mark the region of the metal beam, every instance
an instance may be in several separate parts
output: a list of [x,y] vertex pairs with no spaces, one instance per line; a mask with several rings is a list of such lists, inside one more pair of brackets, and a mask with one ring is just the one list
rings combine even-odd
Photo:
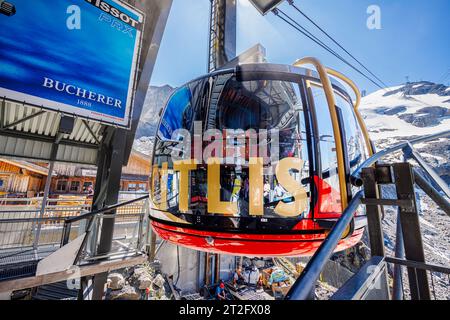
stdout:
[[350,178],[351,183],[356,186],[361,187],[363,184],[362,180],[360,176],[362,169],[365,168],[370,167],[383,158],[388,155],[402,150],[409,144],[413,145],[416,144],[432,141],[437,139],[444,138],[450,136],[450,129],[436,134],[431,135],[410,140],[411,141],[402,142],[394,146],[381,151],[377,153],[362,163],[352,174]]
[[450,275],[450,268],[448,267],[437,265],[424,263],[415,261],[402,259],[391,257],[386,257],[385,260],[386,262],[400,265],[417,269],[426,270],[433,272],[448,274]]
[[450,205],[449,201],[442,196],[439,191],[434,188],[429,182],[414,170],[414,176],[416,184],[434,201],[435,201],[442,210],[449,216],[450,216]]
[[35,113],[18,120],[12,123],[8,124],[5,125],[0,128],[0,130],[5,130],[11,128],[36,117],[41,115],[47,111],[44,111],[42,110]]
[[[402,266],[398,264],[394,264],[393,287],[393,300],[403,300],[404,298],[403,272]],[[403,233],[401,228],[400,213],[398,213],[397,219],[397,223],[395,243],[395,257],[400,259],[404,259],[404,246]]]
[[[378,256],[385,257],[384,238],[382,228],[381,219],[382,215],[379,205],[366,205],[366,210],[368,225],[368,229],[370,244],[371,252],[372,256]],[[364,183],[364,195],[367,200],[372,200],[376,201],[380,198],[379,191],[376,180],[376,168],[364,168],[361,175]]]
[[[102,157],[103,163],[99,163],[96,181],[96,186],[94,204],[94,210],[98,210],[104,207],[111,206],[118,202],[122,170],[125,154],[125,149],[126,135],[123,128],[122,129],[114,129],[114,136],[111,141],[111,145],[107,147],[106,157]],[[96,254],[101,255],[105,255],[109,253],[111,249],[114,229],[115,219],[103,219],[101,224],[100,235],[100,239],[97,247]],[[107,278],[107,274],[99,274],[94,277],[93,300],[101,300],[104,295],[105,285]],[[116,211],[114,210],[107,213],[111,215],[115,215]]]
[[[425,257],[420,226],[418,210],[417,209],[414,185],[414,176],[411,164],[407,163],[393,164],[396,189],[398,199],[403,200],[414,200],[414,207],[400,207],[399,212],[403,236],[404,240],[405,254],[406,259],[415,261],[425,263]],[[417,270],[408,266],[408,276],[412,300],[431,300],[427,274],[425,270]]]
[[208,72],[212,72],[221,68],[236,56],[236,0],[211,0],[209,48],[208,59]]
[[51,156],[48,172],[47,178],[45,183],[43,199],[42,200],[40,212],[39,217],[39,221],[37,225],[37,228],[35,232],[35,238],[33,244],[33,249],[36,251],[38,247],[39,243],[40,234],[42,225],[42,220],[44,216],[51,185],[52,176],[54,168],[55,161],[59,146],[56,140],[52,145]]
[[89,124],[86,120],[82,120],[83,123],[88,130],[91,136],[93,137],[97,144],[100,144],[101,143],[99,139],[95,133],[93,131]]
[[[437,184],[446,195],[446,196],[450,198],[450,189],[445,181],[432,169],[420,155],[412,146],[413,145],[409,144],[405,151],[405,155],[412,158],[417,161],[418,164],[420,165],[433,181],[433,182]],[[418,173],[417,170],[416,173]]]
[[365,198],[361,200],[361,203],[368,206],[413,206],[413,202],[411,200],[407,200],[387,199],[367,199]]
[[[156,245],[157,235],[155,231],[153,230],[149,230],[149,232],[151,232],[150,240],[149,255],[149,262],[154,262],[156,255]],[[162,243],[161,244],[162,246]]]
[[[19,132],[11,130],[6,130],[1,133],[2,136],[6,136],[30,140],[47,143],[54,143],[55,137],[41,135],[37,135],[31,134],[24,132]],[[97,150],[99,145],[84,142],[80,142],[66,139],[61,139],[60,144],[63,145],[74,146],[84,148],[93,149]]]

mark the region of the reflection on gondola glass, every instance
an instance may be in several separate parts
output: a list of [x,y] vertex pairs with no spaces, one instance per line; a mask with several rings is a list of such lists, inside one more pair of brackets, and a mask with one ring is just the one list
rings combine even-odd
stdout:
[[330,218],[335,217],[342,212],[340,188],[339,187],[339,180],[337,160],[336,145],[331,117],[328,108],[327,102],[323,88],[312,84],[311,89],[317,116],[317,121],[319,140],[320,164],[320,171],[315,178],[316,187],[318,192],[318,209],[317,216],[321,218]]
[[[226,201],[234,201],[238,203],[238,211],[240,216],[248,216],[250,193],[250,182],[248,165],[249,157],[260,157],[264,159],[264,193],[264,216],[278,217],[274,210],[280,201],[287,203],[293,202],[293,195],[283,188],[277,179],[275,170],[279,161],[288,158],[302,159],[301,171],[291,170],[290,175],[309,193],[309,183],[301,180],[310,177],[304,111],[299,90],[299,85],[291,82],[262,80],[241,82],[233,78],[228,81],[220,99],[216,114],[216,128],[222,131],[235,130],[250,131],[259,136],[259,145],[254,150],[248,133],[244,139],[227,139],[227,144],[235,144],[237,152],[234,156],[234,160],[227,155],[226,162],[221,171],[221,198]],[[307,212],[309,208],[305,208],[305,212],[298,212],[298,216]],[[243,148],[239,148],[239,140],[244,144]]]
[[174,93],[168,103],[168,106],[164,115],[162,119],[161,124],[159,130],[159,134],[162,139],[166,139],[170,140],[172,136],[177,129],[189,128],[192,122],[191,92],[188,87],[183,87]]
[[[317,74],[286,66],[267,64],[250,64],[227,70],[221,70],[191,82],[176,91],[169,101],[162,117],[155,143],[152,182],[152,226],[163,239],[191,248],[215,253],[269,256],[311,255],[324,239],[333,221],[343,213],[341,194],[352,196],[349,183],[344,178],[367,157],[367,148],[350,98],[341,84],[332,81],[332,90],[326,91],[336,96],[336,105],[330,105]],[[363,230],[360,226],[348,233],[341,243],[341,250],[352,246],[361,238]],[[337,152],[344,154],[338,169]],[[334,107],[338,118],[333,120],[330,112]],[[343,179],[338,173],[344,172]],[[341,190],[342,185],[349,190]],[[337,144],[340,139],[344,144]]]
[[[342,114],[342,119],[343,121],[342,126],[344,135],[343,136],[343,142],[346,147],[346,151],[348,155],[349,168],[350,172],[354,172],[358,166],[367,158],[368,150],[365,145],[363,133],[353,110],[353,107],[350,101],[345,97],[340,94],[336,94],[336,102],[339,109]],[[358,189],[355,187],[353,191],[357,191]]]
[[[345,150],[347,154],[348,169],[350,173],[354,172],[367,158],[368,152],[368,148],[366,147],[364,137],[359,123],[353,110],[353,106],[350,100],[340,93],[336,92],[336,101],[338,108],[342,114],[342,124],[341,124],[343,136],[343,142],[346,147]],[[360,207],[355,215],[364,215],[365,211],[364,207]],[[353,186],[351,187],[352,195],[355,195],[360,189],[360,188]]]
[[[237,205],[236,217],[250,216],[249,210],[250,188],[250,159],[259,157],[263,159],[263,191],[260,195],[265,217],[282,218],[274,211],[280,202],[289,204],[294,202],[294,197],[279,182],[276,175],[276,168],[280,161],[287,158],[301,159],[301,170],[290,170],[291,177],[309,194],[309,166],[304,109],[301,100],[299,85],[291,82],[260,80],[240,82],[233,78],[227,81],[214,114],[210,114],[213,109],[205,110],[200,98],[196,103],[190,90],[198,90],[202,82],[197,82],[178,90],[171,98],[162,119],[156,144],[154,162],[155,168],[167,165],[167,178],[159,182],[154,180],[153,197],[154,202],[176,215],[180,212],[179,197],[180,172],[175,170],[172,156],[176,153],[183,152],[177,142],[186,139],[190,140],[189,157],[193,154],[194,126],[192,120],[201,121],[208,112],[208,120],[216,125],[202,128],[216,131],[222,136],[219,142],[216,138],[213,143],[220,142],[223,158],[220,168],[220,201],[233,203]],[[207,178],[208,174],[207,155],[203,160],[197,163],[196,170],[190,171],[189,188],[189,208],[185,214],[199,214],[204,215],[219,214],[208,209],[208,195]],[[305,199],[302,212],[296,212],[296,219],[309,212],[309,202]],[[180,129],[184,129],[190,133],[189,137],[179,135]],[[203,142],[203,150],[208,146]]]

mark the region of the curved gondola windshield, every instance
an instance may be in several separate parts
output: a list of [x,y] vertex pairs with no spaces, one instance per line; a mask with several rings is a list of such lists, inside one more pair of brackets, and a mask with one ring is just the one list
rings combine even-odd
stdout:
[[291,228],[310,211],[310,161],[308,155],[306,116],[299,83],[276,80],[239,81],[229,74],[227,80],[220,77],[199,80],[177,90],[170,99],[159,126],[154,155],[152,185],[152,195],[154,203],[160,210],[168,213],[172,221],[202,224],[208,218],[208,224],[216,227],[225,223],[228,227],[255,228],[250,219],[256,217],[271,219],[270,229]]
[[[321,244],[333,222],[340,217],[345,206],[358,189],[351,186],[349,176],[367,157],[368,148],[357,110],[343,84],[331,77],[332,87],[324,86],[317,73],[282,65],[262,64],[239,65],[234,70],[220,70],[193,81],[176,90],[169,100],[160,120],[154,147],[151,189],[152,207],[150,211],[153,228],[162,239],[190,248],[220,254],[270,256],[311,256]],[[355,222],[339,245],[339,251],[354,246],[362,237],[364,225],[356,223],[356,216]],[[365,212],[356,212],[357,217]]]

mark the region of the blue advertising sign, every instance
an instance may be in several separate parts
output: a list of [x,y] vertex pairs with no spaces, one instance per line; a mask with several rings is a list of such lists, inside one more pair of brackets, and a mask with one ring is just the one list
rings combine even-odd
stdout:
[[0,37],[0,99],[6,99],[95,120],[104,123],[129,127],[136,82],[136,76],[144,19],[144,15],[126,4],[118,0],[60,0],[56,1],[42,0],[8,0],[15,8],[15,14],[10,16],[0,14],[0,29],[2,33]]

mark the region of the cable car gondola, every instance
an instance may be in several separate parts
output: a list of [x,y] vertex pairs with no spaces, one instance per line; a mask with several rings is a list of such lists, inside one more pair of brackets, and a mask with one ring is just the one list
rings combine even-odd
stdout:
[[[358,112],[360,94],[354,83],[334,70],[326,69],[315,58],[306,58],[296,62],[293,66],[270,64],[248,64],[217,71],[192,81],[176,90],[168,101],[161,118],[154,147],[151,183],[151,217],[153,229],[161,238],[178,245],[213,253],[252,256],[310,256],[315,252],[358,189],[351,186],[349,179],[350,173],[372,154],[372,147],[364,124]],[[340,251],[356,245],[361,239],[365,224],[364,211],[355,213],[354,220],[336,250]],[[356,96],[355,104],[347,91],[350,86]],[[306,64],[313,64],[316,70],[302,68]]]

